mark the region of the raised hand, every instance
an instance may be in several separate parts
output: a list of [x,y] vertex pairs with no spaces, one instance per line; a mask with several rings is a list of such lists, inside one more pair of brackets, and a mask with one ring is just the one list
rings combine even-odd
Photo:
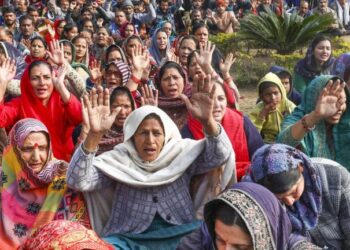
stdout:
[[221,72],[224,77],[224,79],[226,79],[225,76],[230,76],[229,72],[230,72],[231,67],[235,61],[236,59],[236,57],[234,57],[233,53],[229,53],[226,57],[224,61],[220,62],[220,66],[219,64],[220,70]]
[[0,66],[0,100],[2,100],[5,94],[8,83],[14,78],[16,71],[16,64],[15,60],[9,59],[11,58],[6,58],[2,63]]
[[212,66],[211,68],[212,56],[216,46],[209,41],[200,47],[200,51],[199,53],[195,53],[195,57],[198,63],[206,74],[211,74],[213,70]]
[[65,86],[64,80],[67,72],[68,70],[68,65],[66,64],[62,64],[59,68],[57,74],[57,76],[53,76],[53,83],[56,90],[61,90],[66,87]]
[[141,106],[147,105],[158,106],[158,90],[155,90],[153,94],[153,90],[150,86],[146,85],[143,85],[141,89],[141,95],[142,93],[141,102]]
[[208,124],[209,120],[213,120],[213,115],[212,115],[214,103],[215,85],[211,83],[211,76],[207,75],[203,78],[196,75],[193,82],[192,89],[192,96],[190,101],[187,96],[181,93],[181,99],[185,102],[187,109],[191,114],[195,118],[201,122],[204,125]]
[[341,93],[344,93],[345,83],[340,81],[339,79],[334,82],[331,80],[327,83],[326,87],[322,90],[317,101],[315,109],[315,113],[319,119],[325,119],[334,115],[340,110],[343,105],[345,105],[346,100],[346,96]]
[[140,45],[139,44],[132,52],[132,61],[133,69],[140,72],[143,71],[149,66],[150,62],[149,54],[147,48],[143,47]]
[[90,78],[92,82],[96,84],[100,84],[102,81],[101,63],[97,60],[93,60],[89,68],[90,72]]
[[98,86],[97,89],[93,88],[90,93],[83,96],[84,105],[87,107],[89,124],[90,124],[90,129],[89,133],[103,135],[106,131],[110,129],[114,122],[116,117],[121,110],[120,106],[110,111],[110,104],[109,100],[110,96],[108,89],[103,90],[102,86]]
[[48,56],[51,61],[57,65],[62,65],[66,63],[67,62],[65,58],[64,57],[64,53],[63,44],[60,45],[58,40],[53,40],[49,45],[50,51],[47,51]]

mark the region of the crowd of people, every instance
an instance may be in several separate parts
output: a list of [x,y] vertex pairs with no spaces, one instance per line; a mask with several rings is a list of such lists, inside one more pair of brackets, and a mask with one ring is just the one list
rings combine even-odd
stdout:
[[18,249],[114,249],[175,250],[198,249],[209,250],[220,249],[263,250],[350,249],[350,155],[347,148],[350,141],[350,91],[350,52],[335,58],[332,54],[332,40],[322,32],[311,41],[304,58],[297,62],[293,72],[274,64],[257,84],[257,103],[245,114],[239,108],[242,97],[231,73],[236,59],[232,52],[224,56],[208,36],[240,30],[240,21],[247,15],[265,15],[274,12],[278,15],[296,14],[303,18],[331,13],[335,20],[326,33],[331,36],[347,35],[350,29],[349,4],[346,0],[233,1],[225,0],[96,0],[2,0],[0,21],[0,153],[1,157],[0,248],[5,250]]

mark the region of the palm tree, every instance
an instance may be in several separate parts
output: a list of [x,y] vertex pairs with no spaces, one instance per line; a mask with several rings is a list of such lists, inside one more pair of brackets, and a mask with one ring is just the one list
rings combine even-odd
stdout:
[[323,15],[312,15],[303,19],[295,13],[291,14],[285,14],[278,16],[268,8],[267,12],[260,15],[255,15],[251,14],[245,17],[241,22],[240,31],[238,37],[243,40],[253,42],[253,44],[261,48],[274,49],[280,54],[289,54],[305,46],[319,33],[327,31],[334,22],[334,18],[331,14]]

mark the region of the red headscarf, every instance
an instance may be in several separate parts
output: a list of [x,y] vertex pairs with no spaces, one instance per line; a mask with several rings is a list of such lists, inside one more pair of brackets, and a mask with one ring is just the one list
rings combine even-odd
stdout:
[[[244,118],[242,113],[236,110],[227,107],[225,114],[221,122],[221,124],[229,138],[236,156],[236,162],[237,180],[239,181],[244,175],[247,169],[250,165],[250,161],[248,148],[247,141],[244,129]],[[203,127],[200,122],[189,115],[188,120],[188,126],[191,133],[194,139],[197,140],[204,138]],[[229,88],[223,87],[228,101],[235,97],[230,96],[233,95],[232,91],[228,92]]]
[[[29,69],[29,65],[24,72],[20,83],[21,91],[21,95],[20,116],[23,118],[34,118],[39,120],[45,124],[49,131],[52,141],[54,155],[59,159],[69,161],[74,147],[73,142],[71,137],[74,127],[78,125],[82,120],[81,109],[81,104],[72,93],[68,104],[64,104],[59,93],[54,89],[46,106],[44,106],[41,100],[36,95],[30,82]],[[74,117],[75,121],[71,121],[69,117],[67,116],[65,108],[70,105],[76,105],[77,112]]]

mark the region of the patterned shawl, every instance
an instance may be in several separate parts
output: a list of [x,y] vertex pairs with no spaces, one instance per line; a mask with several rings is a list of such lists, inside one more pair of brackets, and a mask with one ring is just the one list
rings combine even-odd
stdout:
[[313,78],[319,75],[324,74],[329,74],[332,66],[335,60],[335,58],[331,55],[327,62],[325,62],[321,69],[318,69],[316,65],[313,53],[312,47],[310,45],[304,58],[298,61],[294,69],[297,73],[304,77],[311,78]]
[[[75,203],[76,195],[65,196],[67,189],[65,177],[67,166],[67,162],[55,160],[52,155],[51,145],[48,130],[40,121],[33,119],[23,119],[16,123],[12,129],[9,136],[9,144],[5,149],[2,163],[1,180],[0,244],[2,247],[15,248],[25,240],[33,230],[53,220],[57,217],[68,219],[69,213],[76,213],[71,220],[78,220],[80,216],[86,215],[86,211],[80,195],[77,205]],[[33,132],[41,132],[47,135],[49,140],[48,159],[46,164],[42,171],[38,174],[34,173],[21,158],[19,151],[28,135]],[[72,206],[71,208],[63,206],[66,204]]]
[[293,231],[298,234],[307,235],[307,231],[308,231],[316,227],[321,209],[322,192],[321,187],[321,181],[310,159],[302,152],[292,147],[282,144],[269,144],[271,145],[266,145],[257,150],[253,157],[250,169],[250,177],[255,183],[266,176],[285,172],[298,167],[301,163],[304,169],[303,174],[305,186],[304,191],[299,200],[295,202],[292,206],[287,206],[287,212],[292,223]]
[[287,249],[291,232],[291,224],[285,211],[276,198],[269,190],[260,185],[245,182],[247,183],[237,183],[230,189],[226,191],[205,206],[204,212],[205,222],[213,242],[215,242],[215,223],[214,218],[215,212],[219,204],[225,204],[231,207],[241,217],[248,229],[253,243],[253,250],[283,250]]

